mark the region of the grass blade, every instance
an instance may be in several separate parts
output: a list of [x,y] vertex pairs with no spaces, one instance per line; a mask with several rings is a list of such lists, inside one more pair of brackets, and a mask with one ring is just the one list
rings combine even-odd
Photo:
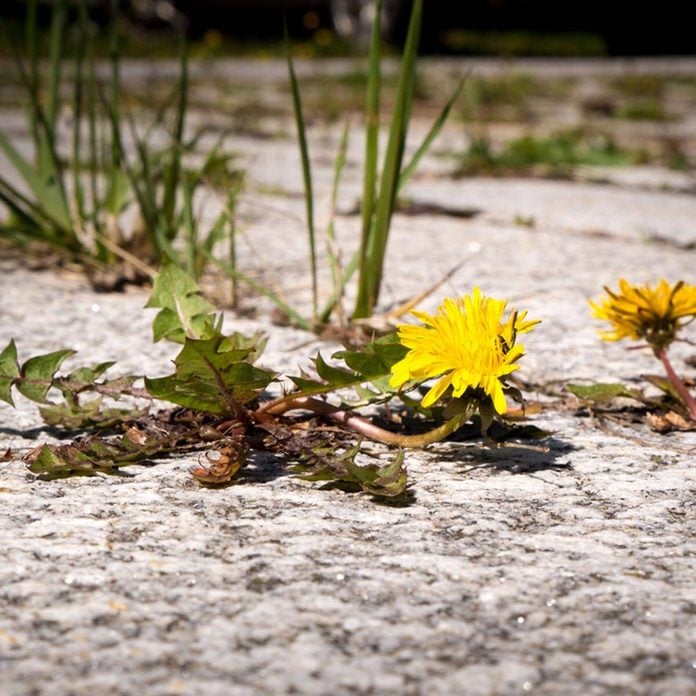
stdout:
[[380,68],[381,46],[381,17],[383,0],[376,0],[374,9],[375,13],[372,29],[369,50],[368,77],[366,97],[365,128],[365,157],[363,177],[363,193],[361,207],[362,222],[360,252],[360,276],[365,275],[367,264],[367,252],[374,213],[374,203],[377,180],[377,173],[379,142],[380,108],[381,77]]
[[190,176],[184,174],[182,181],[183,206],[181,214],[181,221],[184,237],[184,262],[183,267],[190,276],[197,280],[196,271],[196,252],[198,245],[197,222],[194,216],[193,203],[194,188]]
[[78,35],[74,69],[73,114],[74,118],[73,123],[72,155],[71,170],[73,182],[73,192],[75,203],[75,212],[81,225],[86,218],[85,209],[85,202],[81,177],[82,169],[81,138],[84,92],[84,64],[88,37],[86,8],[84,3],[80,3],[78,10]]
[[341,267],[340,256],[335,237],[335,218],[339,186],[342,175],[346,162],[346,157],[349,139],[349,122],[346,122],[343,132],[334,166],[334,173],[330,203],[329,219],[327,224],[326,235],[327,256],[333,284],[333,295],[336,299],[335,307],[337,311],[339,323],[345,324],[341,302],[344,292],[343,271]]
[[[339,288],[341,290],[345,287],[358,269],[361,255],[359,249],[354,252],[350,260],[343,270]],[[341,297],[336,290],[335,290],[326,302],[322,311],[319,315],[319,323],[328,323],[333,312],[337,304],[341,299]]]
[[289,39],[286,25],[285,30],[285,49],[295,118],[299,143],[305,192],[308,236],[310,255],[310,268],[312,288],[312,296],[313,318],[317,317],[318,300],[317,261],[314,216],[314,204],[311,168],[307,143],[305,123],[303,115],[300,91],[292,59]]
[[37,0],[28,0],[27,7],[27,14],[25,30],[25,38],[27,50],[29,58],[29,70],[25,82],[30,89],[32,89],[35,94],[38,88],[38,67],[39,51],[37,39],[37,9],[38,5]]
[[55,135],[56,125],[59,107],[59,90],[61,78],[61,72],[63,53],[63,42],[67,21],[67,0],[57,0],[53,8],[50,32],[49,65],[49,76],[47,89],[46,121],[50,135]]
[[272,301],[289,319],[292,325],[308,331],[311,331],[312,323],[302,316],[288,304],[284,301],[278,295],[261,283],[241,272],[231,265],[212,256],[208,256],[211,262],[233,278],[246,284],[256,292]]
[[67,233],[71,228],[71,221],[66,202],[60,190],[56,185],[46,182],[42,174],[29,164],[14,147],[8,138],[0,130],[0,147],[8,159],[22,177],[46,212],[46,216]]
[[[43,241],[48,243],[65,247],[64,237],[55,233],[56,229],[54,221],[47,217],[44,209],[26,197],[5,180],[0,177],[0,202],[4,203],[7,207],[24,225],[22,229],[25,235],[39,241]],[[3,221],[0,225],[0,230],[4,231],[9,229],[11,222]]]
[[40,113],[38,64],[39,58],[39,49],[37,39],[37,28],[38,24],[37,11],[38,5],[37,0],[28,0],[25,30],[25,40],[29,65],[28,70],[25,66],[13,44],[11,46],[15,63],[20,80],[24,85],[29,96],[30,106],[30,118],[32,134],[36,151],[38,152],[39,135],[38,131],[39,121],[36,114]]
[[414,0],[401,66],[387,148],[383,168],[373,225],[371,229],[367,245],[365,266],[359,277],[358,296],[353,318],[363,318],[371,316],[379,294],[389,230],[395,202],[411,108],[415,76],[415,67],[421,27],[423,0]]
[[93,223],[96,227],[98,209],[101,207],[98,184],[98,175],[100,167],[100,151],[98,146],[97,123],[97,89],[92,45],[90,40],[87,47],[88,65],[87,74],[86,105],[88,128],[89,156],[90,156],[89,169],[90,211]]
[[110,121],[111,125],[111,165],[110,169],[113,171],[120,168],[121,160],[123,153],[120,131],[121,116],[120,112],[121,98],[120,75],[120,40],[117,21],[118,13],[118,0],[111,0],[111,19],[109,27],[109,48],[111,72],[110,83],[110,102],[109,109],[111,113]]
[[179,54],[180,72],[178,84],[178,97],[176,111],[176,117],[172,143],[170,147],[170,160],[164,176],[163,213],[172,238],[176,232],[174,220],[177,192],[180,183],[181,169],[181,161],[183,149],[183,141],[188,95],[188,56],[185,38],[182,34],[179,39]]
[[449,116],[451,110],[461,94],[468,75],[461,79],[452,95],[445,106],[439,114],[428,133],[408,164],[402,171],[399,180],[397,191],[397,195],[401,192],[404,187],[415,171],[422,158],[427,152],[435,139],[437,138]]

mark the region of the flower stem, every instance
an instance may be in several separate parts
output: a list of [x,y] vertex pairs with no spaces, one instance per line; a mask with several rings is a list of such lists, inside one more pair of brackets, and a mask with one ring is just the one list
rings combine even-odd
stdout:
[[696,400],[689,392],[684,384],[674,370],[668,357],[665,347],[656,350],[656,355],[662,363],[667,374],[668,378],[681,398],[688,410],[692,420],[696,421]]
[[297,397],[293,399],[285,398],[277,403],[268,405],[259,410],[264,414],[275,415],[281,415],[289,411],[299,409],[312,411],[326,417],[335,422],[348,427],[375,441],[390,445],[412,448],[421,448],[443,439],[458,429],[467,419],[466,415],[459,415],[448,420],[440,426],[430,431],[421,434],[411,435],[404,435],[388,431],[349,411],[339,409],[323,401],[310,397]]

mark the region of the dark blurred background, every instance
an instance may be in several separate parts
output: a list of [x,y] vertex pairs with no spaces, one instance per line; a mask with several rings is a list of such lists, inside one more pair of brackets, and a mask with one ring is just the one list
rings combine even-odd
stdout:
[[[545,0],[424,0],[422,52],[445,54],[481,55],[692,55],[695,47],[692,25],[688,17],[690,3],[668,0],[659,3],[589,0],[570,2]],[[122,13],[137,31],[162,32],[173,26],[185,27],[191,38],[198,39],[215,35],[216,41],[231,45],[235,42],[279,40],[282,36],[284,16],[287,20],[291,35],[298,39],[317,38],[318,44],[358,44],[365,41],[371,21],[371,0],[116,0]],[[384,16],[385,38],[397,46],[403,41],[412,0],[385,0]],[[26,0],[0,0],[0,15],[20,22],[26,10]],[[95,22],[108,22],[112,0],[89,0]],[[42,18],[48,19],[52,0],[40,0]]]

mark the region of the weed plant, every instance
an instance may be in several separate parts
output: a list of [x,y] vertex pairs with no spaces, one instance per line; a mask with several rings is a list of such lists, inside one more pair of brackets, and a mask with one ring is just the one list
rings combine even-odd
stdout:
[[[464,298],[445,300],[434,316],[417,313],[422,325],[403,325],[398,333],[333,355],[330,363],[318,353],[312,371],[289,377],[295,388],[274,398],[266,390],[278,376],[257,364],[265,345],[265,337],[223,332],[222,320],[186,272],[170,264],[158,273],[148,306],[159,309],[153,323],[153,338],[181,344],[171,374],[150,379],[127,375],[111,379],[104,374],[113,364],[108,362],[60,373],[61,365],[74,351],[64,349],[20,361],[14,340],[0,352],[0,400],[12,405],[17,394],[37,403],[45,423],[68,430],[82,429],[84,436],[71,443],[36,447],[27,458],[32,472],[45,479],[118,473],[121,468],[176,452],[197,452],[206,457],[191,472],[203,485],[224,486],[241,476],[253,450],[271,451],[290,461],[292,471],[306,480],[338,483],[383,498],[407,498],[407,479],[402,448],[421,448],[444,439],[470,422],[466,434],[481,433],[488,444],[500,445],[496,438],[540,436],[542,431],[528,427],[522,432],[501,420],[508,410],[507,396],[520,400],[521,394],[506,382],[525,352],[517,337],[533,329],[538,322],[526,320],[526,312],[507,312],[505,302],[483,296],[478,289]],[[386,428],[359,413],[362,407],[400,401],[415,429]],[[372,463],[363,466],[355,460],[361,448],[355,437],[366,438],[398,449],[385,463],[372,457]],[[330,428],[313,428],[301,411],[332,424]],[[174,409],[149,412],[154,398],[175,405]],[[423,382],[439,377],[428,391]]]
[[[413,5],[395,93],[387,143],[380,173],[378,159],[381,117],[380,108],[382,91],[381,62],[381,30],[380,21],[382,0],[375,0],[374,19],[369,47],[365,110],[365,154],[363,166],[363,187],[361,205],[361,229],[359,249],[345,267],[336,272],[337,254],[329,261],[332,265],[333,291],[328,301],[320,308],[317,267],[317,246],[311,166],[300,90],[288,44],[287,60],[304,179],[313,306],[312,321],[303,320],[302,326],[315,326],[327,323],[342,300],[345,285],[357,271],[357,299],[351,315],[355,320],[372,316],[379,298],[389,234],[398,195],[439,133],[463,87],[462,81],[436,119],[426,137],[408,164],[404,166],[404,155],[416,80],[416,62],[421,26],[423,0],[416,0]],[[344,155],[338,154],[333,196],[336,197]],[[329,228],[334,225],[331,218]]]
[[[0,174],[0,201],[9,212],[0,225],[0,236],[17,244],[46,246],[66,257],[81,261],[89,272],[103,278],[103,270],[116,277],[142,281],[154,277],[155,269],[166,259],[176,263],[197,279],[204,271],[217,244],[231,234],[232,213],[240,186],[231,186],[222,212],[210,227],[204,227],[195,212],[194,200],[209,176],[218,176],[225,165],[221,139],[208,153],[199,169],[186,165],[186,157],[194,151],[201,134],[185,139],[188,90],[187,50],[182,37],[179,46],[180,71],[175,89],[144,132],[137,126],[121,89],[120,62],[122,39],[117,26],[117,3],[112,1],[112,20],[109,31],[109,78],[105,83],[98,78],[93,35],[85,1],[78,3],[74,47],[69,47],[69,0],[57,0],[53,9],[45,76],[37,22],[37,0],[28,1],[25,41],[26,56],[5,36],[14,51],[16,68],[27,103],[27,123],[33,146],[33,157],[26,157],[0,129],[0,149],[15,172]],[[71,113],[69,150],[61,149],[66,110]],[[151,136],[164,130],[168,134],[165,146],[151,146]],[[135,208],[131,228],[124,228],[124,212]],[[65,100],[68,82],[72,82],[72,94]]]

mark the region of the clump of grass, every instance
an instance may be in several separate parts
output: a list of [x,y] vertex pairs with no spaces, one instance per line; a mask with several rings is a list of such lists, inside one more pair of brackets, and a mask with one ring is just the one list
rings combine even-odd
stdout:
[[[175,88],[146,130],[138,126],[122,94],[120,74],[121,36],[118,28],[117,1],[111,1],[112,20],[109,31],[110,75],[106,84],[97,77],[94,42],[85,1],[78,3],[75,44],[72,53],[65,37],[69,35],[69,0],[59,0],[54,5],[50,30],[47,77],[40,70],[41,51],[37,17],[37,0],[30,0],[27,12],[25,42],[26,58],[8,41],[15,53],[17,73],[28,104],[28,128],[33,144],[33,157],[25,157],[0,129],[0,147],[15,171],[0,176],[0,201],[8,212],[0,224],[0,237],[20,245],[45,245],[67,258],[79,260],[98,285],[118,286],[124,281],[141,282],[154,276],[155,268],[166,260],[175,262],[197,278],[203,273],[215,246],[229,233],[232,225],[229,215],[241,186],[232,186],[223,211],[211,227],[203,227],[195,211],[194,200],[207,180],[229,176],[229,160],[221,151],[222,139],[210,151],[199,168],[187,165],[186,158],[193,153],[201,134],[185,140],[188,88],[188,60],[183,37],[179,43],[180,72]],[[64,126],[59,114],[68,108],[72,114],[69,149],[62,148]],[[154,133],[167,135],[167,145],[154,147],[149,143]],[[133,223],[126,227],[124,212],[134,208]],[[72,85],[72,95],[64,100],[68,79]],[[73,71],[67,72],[68,59],[72,59]]]
[[609,166],[626,165],[635,162],[635,155],[629,151],[621,149],[609,136],[599,133],[589,134],[579,130],[567,130],[554,133],[547,137],[538,137],[527,135],[509,141],[497,150],[486,136],[473,138],[456,171],[457,176],[480,174],[491,175],[501,175],[538,173],[544,175],[569,176],[577,166],[584,165]]
[[[389,233],[398,195],[439,133],[463,87],[462,81],[436,119],[428,133],[408,164],[404,166],[404,153],[416,83],[416,63],[424,0],[414,0],[395,93],[387,143],[380,173],[379,161],[380,108],[383,82],[381,72],[381,18],[382,0],[374,2],[374,21],[369,47],[365,107],[365,159],[363,171],[363,192],[361,204],[361,237],[358,251],[344,267],[337,270],[338,255],[331,249],[333,220],[330,220],[326,236],[329,243],[329,260],[334,281],[333,292],[322,309],[318,303],[319,293],[317,279],[317,235],[314,220],[314,199],[311,167],[301,95],[288,43],[287,48],[287,61],[299,143],[305,192],[313,312],[311,320],[300,320],[300,326],[315,326],[327,323],[335,311],[340,308],[345,285],[357,271],[357,300],[351,316],[357,320],[371,316],[379,298]],[[336,161],[332,201],[333,211],[345,158],[346,132]],[[293,312],[292,317],[297,323],[297,313]]]

